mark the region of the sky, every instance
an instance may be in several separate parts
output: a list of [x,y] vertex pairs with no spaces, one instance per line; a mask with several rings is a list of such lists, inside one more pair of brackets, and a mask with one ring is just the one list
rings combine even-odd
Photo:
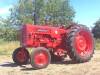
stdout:
[[75,10],[76,13],[75,16],[74,20],[79,23],[82,24],[87,25],[89,27],[93,27],[94,23],[100,18],[100,0],[70,0],[71,5],[72,5]]
[[[70,3],[71,5],[74,9],[76,13],[75,16],[74,21],[79,23],[82,24],[87,25],[89,27],[93,27],[93,24],[99,19],[100,15],[100,9],[99,11],[100,5],[100,0],[70,0]],[[17,0],[0,0],[0,16],[4,17],[5,19],[8,15],[9,17],[10,11],[9,13],[9,8],[11,8],[15,3],[16,5]]]
[[10,11],[9,13],[9,8],[13,7],[14,4],[16,4],[17,0],[0,0],[0,15],[1,17],[6,18],[8,15],[9,17]]

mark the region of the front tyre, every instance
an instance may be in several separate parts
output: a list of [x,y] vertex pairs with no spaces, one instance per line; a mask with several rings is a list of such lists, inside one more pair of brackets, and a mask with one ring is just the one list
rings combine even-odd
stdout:
[[29,54],[28,50],[22,47],[20,47],[16,49],[15,50],[13,53],[12,57],[14,62],[19,65],[23,65],[28,63],[30,56],[29,58]]
[[50,64],[51,60],[51,58],[49,50],[43,47],[39,47],[35,49],[34,49],[32,53],[31,54],[31,64],[34,69],[41,69],[46,67]]

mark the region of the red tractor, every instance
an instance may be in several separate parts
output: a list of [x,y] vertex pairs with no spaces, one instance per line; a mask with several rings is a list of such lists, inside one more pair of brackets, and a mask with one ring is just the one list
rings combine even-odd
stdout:
[[[86,62],[90,60],[93,55],[94,51],[94,39],[92,34],[88,28],[84,26],[78,25],[71,25],[68,27],[58,27],[46,26],[42,26],[26,24],[27,25],[23,25],[20,31],[21,35],[20,36],[21,42],[20,40],[21,46],[22,47],[17,48],[13,53],[13,61],[17,64],[21,65],[26,64],[27,64],[29,61],[34,69],[39,69],[47,67],[50,63],[52,59],[53,62],[53,60],[58,61],[62,61],[67,55],[73,60],[71,61],[82,63],[82,62]],[[31,54],[30,55],[27,49],[28,48],[34,48]]]

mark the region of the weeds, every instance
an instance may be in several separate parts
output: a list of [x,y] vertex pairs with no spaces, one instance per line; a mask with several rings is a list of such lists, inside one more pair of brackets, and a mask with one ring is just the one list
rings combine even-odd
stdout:
[[11,52],[15,51],[13,50],[19,47],[20,45],[18,41],[12,41],[8,42],[4,41],[1,39],[0,40],[0,55],[9,55],[13,53]]

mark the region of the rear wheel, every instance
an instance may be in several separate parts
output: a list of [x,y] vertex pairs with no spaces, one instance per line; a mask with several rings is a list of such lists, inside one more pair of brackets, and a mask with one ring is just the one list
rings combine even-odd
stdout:
[[92,34],[87,28],[82,26],[83,27],[73,27],[70,31],[68,35],[67,33],[68,38],[67,36],[67,45],[69,49],[68,51],[69,55],[73,61],[78,62],[85,62],[89,60],[90,60],[93,55],[94,51],[94,40]]
[[29,59],[29,53],[27,49],[21,47],[16,49],[15,50],[13,53],[12,57],[14,62],[19,65],[23,65],[28,63]]
[[51,57],[49,52],[48,49],[41,47],[37,47],[39,48],[34,49],[32,53],[31,54],[31,64],[34,69],[41,69],[46,67],[50,64],[51,60]]

